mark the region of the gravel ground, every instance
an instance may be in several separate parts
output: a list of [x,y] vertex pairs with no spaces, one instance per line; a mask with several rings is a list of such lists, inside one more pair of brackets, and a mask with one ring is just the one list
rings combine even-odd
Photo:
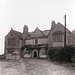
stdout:
[[19,60],[0,60],[0,75],[75,75],[75,67],[61,65],[61,64],[54,63],[46,59],[21,59]]

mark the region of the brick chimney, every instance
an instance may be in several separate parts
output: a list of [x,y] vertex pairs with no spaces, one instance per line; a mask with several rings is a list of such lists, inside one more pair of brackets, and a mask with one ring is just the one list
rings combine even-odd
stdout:
[[24,25],[23,29],[23,33],[28,34],[28,26]]
[[51,25],[51,29],[55,27],[56,25],[55,21],[52,20]]
[[23,35],[22,36],[24,40],[28,34],[28,26],[24,25],[23,30]]

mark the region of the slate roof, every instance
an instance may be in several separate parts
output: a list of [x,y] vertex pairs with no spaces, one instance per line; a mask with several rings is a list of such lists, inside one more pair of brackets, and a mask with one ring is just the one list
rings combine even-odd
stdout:
[[49,35],[47,34],[51,31],[49,30],[45,30],[43,31],[42,31],[44,35]]
[[5,37],[8,36],[8,35],[10,32],[13,36],[14,34],[18,36],[19,39],[22,39],[22,33],[12,29],[10,31]]
[[48,34],[50,30],[46,30],[42,31],[38,28],[36,28],[33,32],[29,32],[28,36],[26,37],[30,39],[31,38],[39,38],[48,37]]
[[13,31],[21,40],[22,38],[22,33],[14,30]]
[[[37,38],[41,38],[48,37],[48,32],[49,34],[50,30],[46,30],[42,31],[37,27],[33,32],[28,32],[28,34],[26,38],[27,39]],[[11,29],[9,33],[8,32],[7,36],[8,34],[13,32],[15,34],[20,38],[18,39],[23,39],[22,36],[23,33],[20,32],[15,30]]]

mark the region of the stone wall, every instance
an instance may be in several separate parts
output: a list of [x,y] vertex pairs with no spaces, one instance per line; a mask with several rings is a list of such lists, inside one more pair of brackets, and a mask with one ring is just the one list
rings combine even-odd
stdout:
[[[48,44],[48,38],[37,38],[37,45],[38,44]],[[35,45],[36,44],[35,41],[36,39],[29,39],[31,40],[26,40],[25,43],[27,45]]]
[[[53,46],[58,47],[59,46],[63,47],[64,45],[64,26],[60,25],[62,26],[56,26],[55,28],[51,29],[50,34],[49,32],[48,43],[49,47],[53,47],[51,46],[55,47]],[[74,40],[75,36],[71,33],[73,32],[70,32],[67,28],[66,30],[66,44],[69,45],[74,45],[75,47],[75,42]],[[55,32],[57,32],[58,30],[59,32],[62,31],[63,32],[62,37],[62,41],[58,42],[60,41],[53,42],[53,37],[52,36],[54,35],[51,35]],[[59,37],[59,39],[60,39],[60,38]]]

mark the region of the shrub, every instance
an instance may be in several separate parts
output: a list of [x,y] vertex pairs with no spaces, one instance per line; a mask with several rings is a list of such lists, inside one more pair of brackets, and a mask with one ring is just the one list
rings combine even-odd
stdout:
[[66,46],[65,48],[61,47],[62,48],[50,48],[48,52],[48,54],[49,58],[53,61],[59,61],[72,62],[72,58],[75,53],[75,48],[72,46]]
[[59,60],[60,59],[58,55],[58,53],[60,49],[58,48],[50,48],[48,52],[48,57],[49,55],[50,60],[55,61]]

